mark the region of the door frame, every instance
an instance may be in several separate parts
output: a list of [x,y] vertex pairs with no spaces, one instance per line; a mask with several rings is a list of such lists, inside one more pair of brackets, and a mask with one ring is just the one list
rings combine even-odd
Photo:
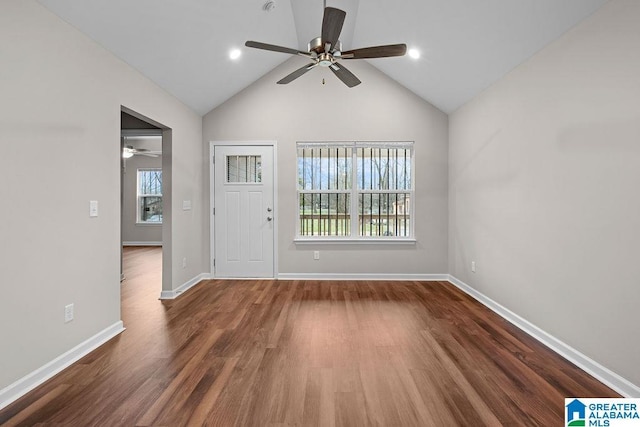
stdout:
[[214,158],[216,146],[236,146],[240,147],[249,146],[271,146],[273,150],[273,231],[273,271],[274,279],[278,277],[278,221],[279,215],[278,192],[278,171],[277,164],[278,162],[277,141],[273,140],[259,140],[255,141],[209,141],[209,154],[208,159],[210,180],[209,193],[210,243],[210,257],[209,264],[211,277],[216,279],[214,262],[215,256],[215,218],[213,214],[215,207],[215,167]]

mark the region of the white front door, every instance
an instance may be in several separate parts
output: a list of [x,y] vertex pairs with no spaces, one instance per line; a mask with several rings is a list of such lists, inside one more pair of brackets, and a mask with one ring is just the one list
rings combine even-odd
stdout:
[[268,278],[274,277],[274,190],[273,146],[215,146],[214,228],[213,232],[215,265],[215,277],[249,278],[253,277]]

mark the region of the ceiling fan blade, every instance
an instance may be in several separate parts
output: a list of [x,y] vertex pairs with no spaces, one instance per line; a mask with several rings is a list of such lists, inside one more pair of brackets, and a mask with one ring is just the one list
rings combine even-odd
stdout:
[[323,45],[330,44],[331,48],[335,47],[339,38],[346,16],[346,12],[336,8],[326,7],[324,11],[324,15],[322,25],[322,30],[321,37]]
[[313,68],[317,67],[317,63],[310,63],[291,73],[276,83],[279,84],[287,84],[300,77]]
[[329,67],[332,72],[346,85],[351,88],[360,84],[362,82],[358,78],[345,67],[342,64],[335,63],[329,66]]
[[295,55],[299,55],[307,57],[311,57],[312,56],[309,52],[305,52],[290,48],[269,44],[260,42],[252,41],[246,41],[245,46],[258,49],[271,51],[290,54]]
[[405,55],[407,48],[406,44],[397,44],[393,45],[388,45],[369,47],[342,52],[341,57],[343,59],[357,59],[378,58],[400,56]]

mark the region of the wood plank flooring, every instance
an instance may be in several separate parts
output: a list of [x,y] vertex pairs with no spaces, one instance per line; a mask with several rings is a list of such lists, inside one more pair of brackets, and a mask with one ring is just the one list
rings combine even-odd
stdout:
[[122,285],[122,314],[127,331],[0,412],[0,425],[41,426],[181,426],[185,425],[248,426],[500,426],[562,426],[564,396],[614,397],[618,395],[446,282],[231,281],[218,279],[200,284],[175,301],[157,301],[160,290],[160,248],[126,248],[125,253],[125,280]]

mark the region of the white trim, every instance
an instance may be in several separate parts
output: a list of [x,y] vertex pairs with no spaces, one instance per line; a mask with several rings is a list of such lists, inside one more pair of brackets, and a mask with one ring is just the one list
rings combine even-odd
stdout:
[[475,289],[453,276],[449,274],[449,282],[481,303],[508,321],[558,354],[576,365],[589,374],[625,397],[630,397],[640,398],[640,387],[636,385],[585,355],[557,338],[541,329]]
[[271,277],[219,277],[215,278],[208,274],[206,274],[207,276],[206,280],[214,280],[223,281],[221,280],[228,281],[230,280],[235,281],[248,281],[257,280],[255,281],[261,280],[259,281],[268,280],[273,281],[278,279]]
[[358,280],[381,281],[449,281],[449,274],[408,274],[396,273],[386,274],[364,273],[280,273],[277,277],[278,280],[334,280],[338,281],[345,280]]
[[0,409],[4,408],[54,376],[125,330],[122,321],[119,321],[103,330],[66,352],[11,384],[0,391]]
[[175,289],[170,291],[163,290],[160,295],[159,299],[164,300],[168,300],[177,298],[191,288],[199,283],[204,280],[208,280],[210,277],[210,273],[202,273],[194,277]]
[[216,142],[210,140],[209,145],[209,155],[208,159],[209,173],[209,208],[208,212],[210,228],[209,231],[209,245],[210,249],[209,270],[211,277],[215,276],[215,216],[214,214],[215,206],[215,150]]
[[228,141],[210,140],[210,145],[212,144],[220,146],[276,146],[276,140],[251,140],[245,141],[247,140],[235,141]]
[[162,241],[123,241],[122,244],[124,246],[162,246]]
[[364,148],[374,147],[377,148],[406,148],[411,149],[414,147],[415,141],[411,141],[407,140],[408,141],[297,141],[295,146],[302,148]]
[[365,245],[415,245],[417,241],[412,238],[338,238],[340,237],[332,238],[311,238],[296,238],[293,240],[296,245],[310,245],[319,244],[324,245],[331,244],[346,245],[344,244]]

